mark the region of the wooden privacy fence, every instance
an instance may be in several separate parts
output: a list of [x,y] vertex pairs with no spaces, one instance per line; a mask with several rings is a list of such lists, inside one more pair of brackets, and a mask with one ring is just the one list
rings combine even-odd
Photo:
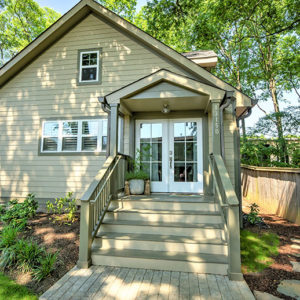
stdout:
[[275,214],[299,225],[300,225],[300,169],[265,167],[261,167],[242,165],[241,172],[242,170],[242,188],[243,196],[247,201],[251,203],[255,202],[257,204],[267,212],[271,214]]

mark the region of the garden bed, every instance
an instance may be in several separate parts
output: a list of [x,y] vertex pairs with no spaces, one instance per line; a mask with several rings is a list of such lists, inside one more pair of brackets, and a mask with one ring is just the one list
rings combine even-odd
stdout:
[[[290,222],[275,215],[269,214],[262,210],[260,215],[268,226],[268,228],[261,228],[258,226],[248,226],[245,229],[255,233],[262,234],[267,233],[276,234],[279,238],[278,256],[273,257],[273,263],[262,271],[253,273],[244,273],[244,278],[252,291],[256,290],[272,294],[283,299],[293,299],[277,292],[277,287],[282,280],[289,279],[300,280],[300,272],[294,272],[291,261],[300,261],[300,258],[295,255],[300,251],[291,247],[293,238],[300,239],[300,226]],[[247,203],[245,202],[243,210],[246,213],[250,212],[247,206],[246,208]]]
[[79,243],[79,215],[77,212],[75,222],[70,225],[67,225],[62,222],[60,223],[54,223],[50,220],[55,216],[53,214],[45,213],[37,213],[37,215],[28,221],[28,229],[24,232],[22,232],[20,236],[32,239],[47,250],[47,252],[54,253],[58,253],[57,261],[53,272],[40,282],[34,281],[30,273],[24,273],[18,270],[12,270],[8,271],[7,268],[4,273],[18,283],[27,287],[36,294],[40,295],[48,289],[58,280],[73,267],[74,267],[78,259]]

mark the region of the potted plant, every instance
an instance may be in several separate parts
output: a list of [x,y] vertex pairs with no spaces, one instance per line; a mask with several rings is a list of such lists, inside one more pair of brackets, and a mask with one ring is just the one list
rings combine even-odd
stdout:
[[148,174],[144,171],[142,170],[141,161],[141,155],[139,149],[136,154],[136,159],[131,161],[131,171],[127,172],[125,177],[128,182],[129,182],[129,186],[130,194],[136,195],[143,194],[145,189],[145,181],[150,179]]

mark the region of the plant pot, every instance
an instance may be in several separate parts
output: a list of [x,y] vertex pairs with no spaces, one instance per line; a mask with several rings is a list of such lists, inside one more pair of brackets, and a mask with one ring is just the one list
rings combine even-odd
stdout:
[[134,195],[139,195],[144,193],[144,184],[145,184],[143,179],[132,179],[129,181],[130,189],[130,193]]

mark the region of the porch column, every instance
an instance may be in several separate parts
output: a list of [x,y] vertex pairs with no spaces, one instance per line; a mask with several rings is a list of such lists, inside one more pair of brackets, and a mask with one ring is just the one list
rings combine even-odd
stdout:
[[110,135],[109,140],[110,144],[109,149],[109,155],[112,156],[116,156],[118,152],[118,117],[119,107],[119,103],[113,103],[109,105],[111,109],[110,114],[110,131],[109,129]]
[[214,156],[215,155],[220,155],[221,153],[221,147],[220,134],[221,130],[220,125],[220,107],[221,99],[213,99],[212,101],[211,99],[212,107],[212,123],[213,121],[212,127],[212,131],[213,147],[212,147]]

